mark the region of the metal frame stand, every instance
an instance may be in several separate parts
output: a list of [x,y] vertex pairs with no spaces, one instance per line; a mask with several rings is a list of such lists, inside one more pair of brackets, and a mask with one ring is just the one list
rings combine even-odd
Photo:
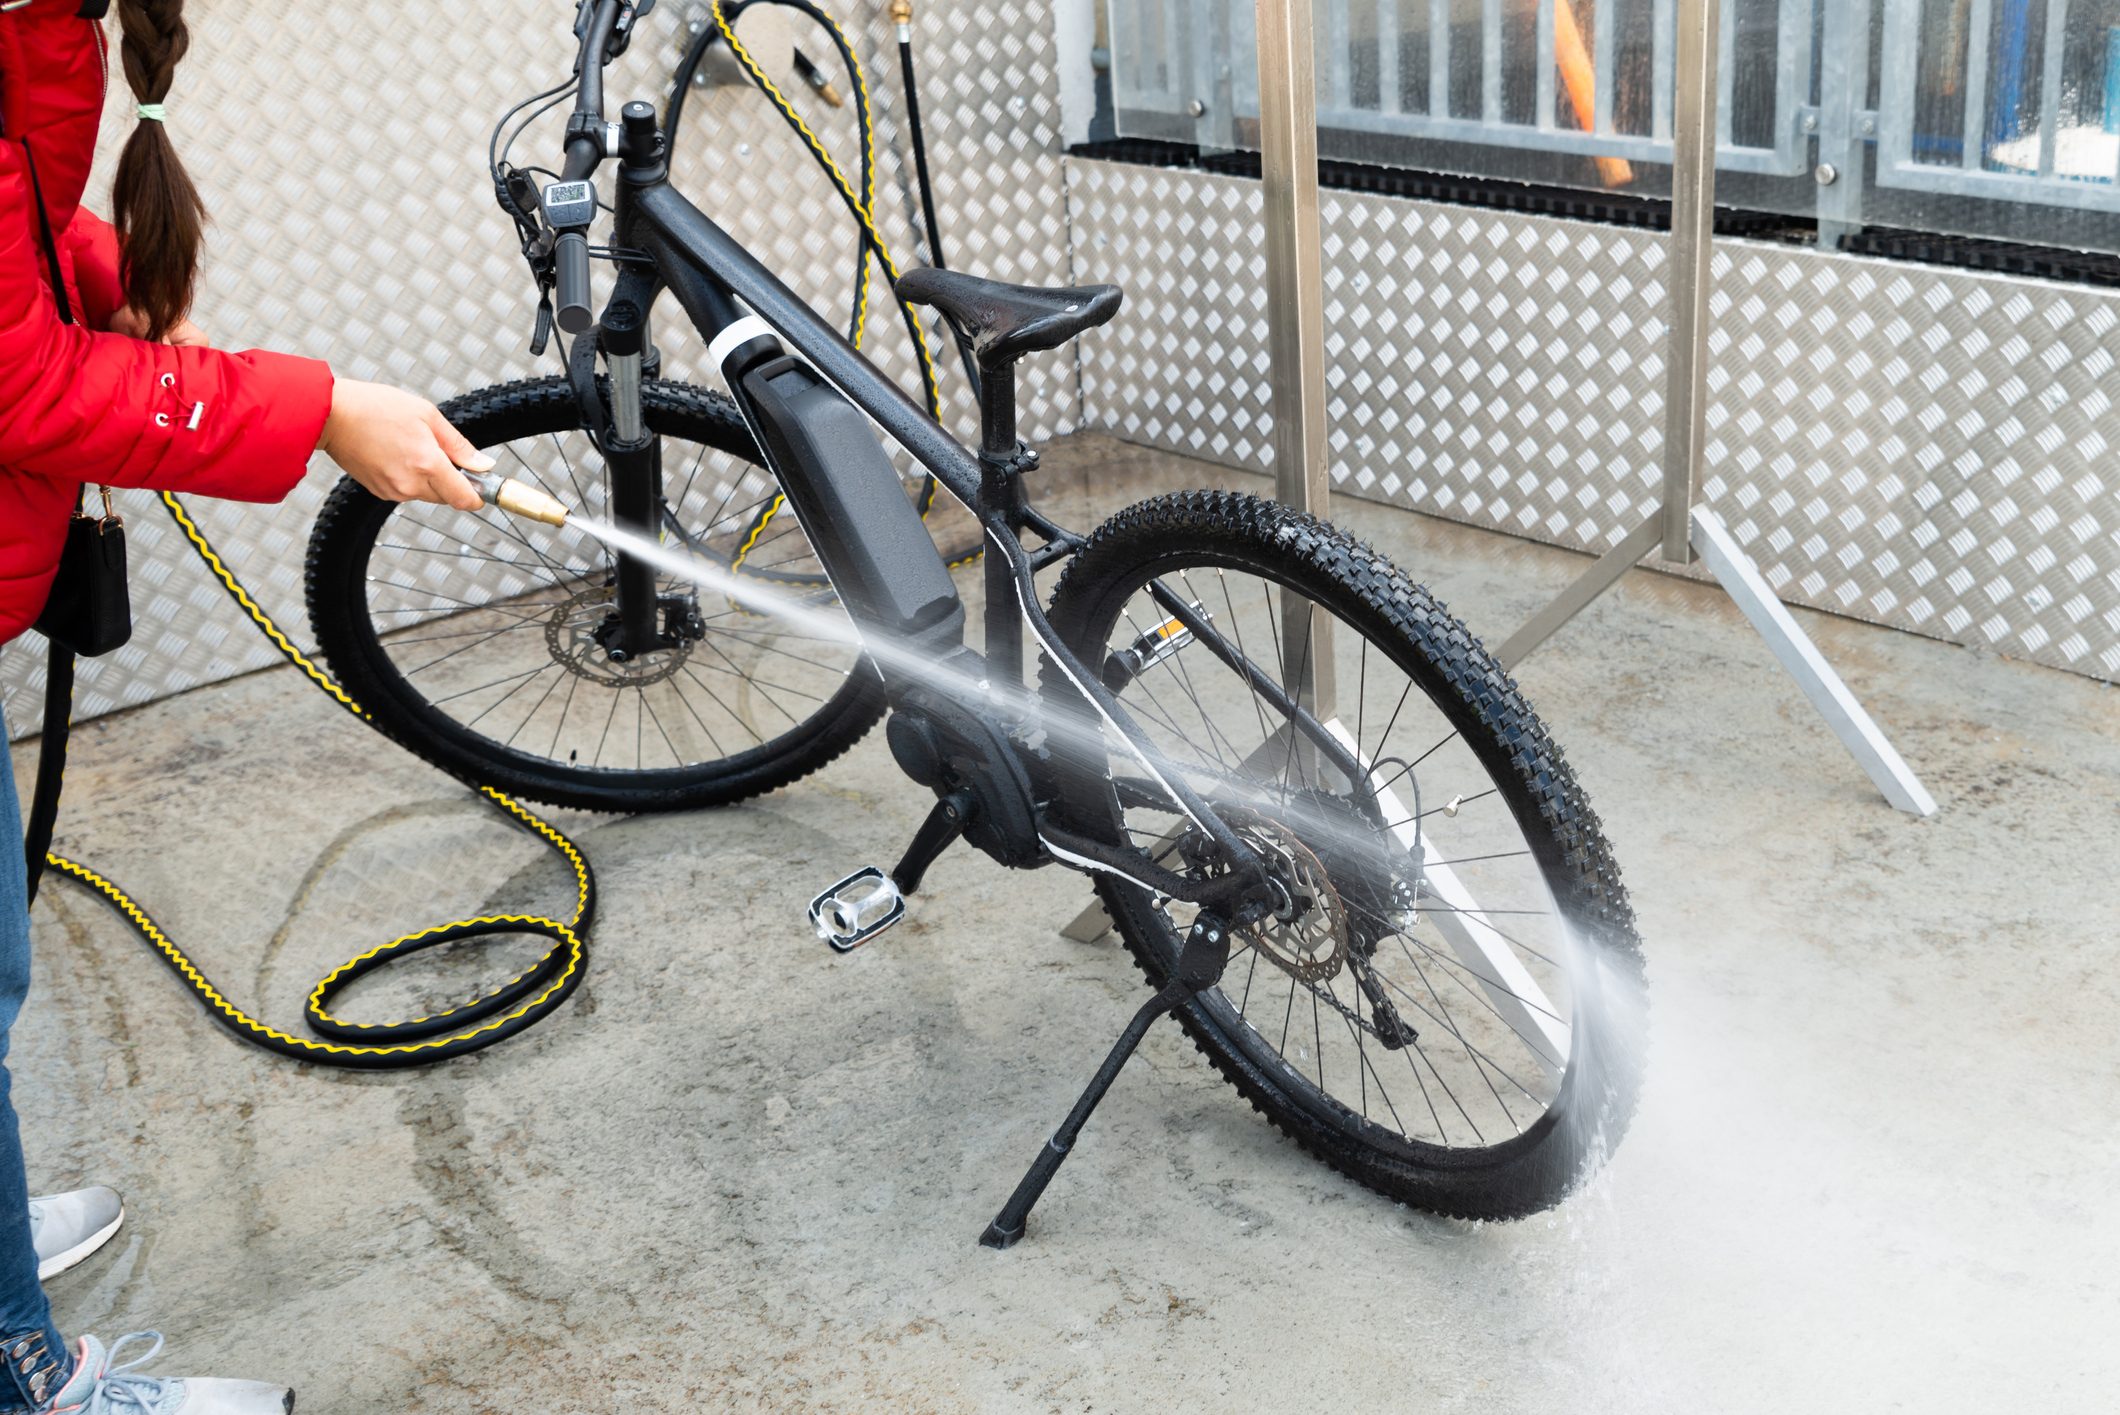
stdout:
[[1510,669],[1609,588],[1631,567],[1659,545],[1665,562],[1688,565],[1698,556],[1765,640],[1783,666],[1893,807],[1920,817],[1936,813],[1937,802],[1801,628],[1716,515],[1699,503],[1699,476],[1705,440],[1708,304],[1711,275],[1720,0],[1678,0],[1672,237],[1669,264],[1670,318],[1663,500],[1655,515],[1631,532],[1503,643],[1496,657]]

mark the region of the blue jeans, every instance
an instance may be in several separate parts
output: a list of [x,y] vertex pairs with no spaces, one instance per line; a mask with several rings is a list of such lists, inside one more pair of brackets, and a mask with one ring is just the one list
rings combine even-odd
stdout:
[[31,946],[22,827],[4,719],[0,717],[0,1355],[4,1355],[5,1377],[0,1379],[0,1415],[38,1410],[64,1383],[72,1362],[62,1339],[53,1326],[48,1302],[41,1286],[29,1222],[27,1181],[6,1062],[9,1032],[27,996],[31,971]]

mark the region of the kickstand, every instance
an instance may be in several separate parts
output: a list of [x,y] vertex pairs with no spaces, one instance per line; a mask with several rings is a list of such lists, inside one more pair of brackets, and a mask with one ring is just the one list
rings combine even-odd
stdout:
[[1057,1131],[1041,1150],[1003,1208],[980,1236],[980,1244],[997,1250],[1010,1247],[1025,1235],[1028,1215],[1071,1150],[1082,1129],[1154,1022],[1220,979],[1230,953],[1229,932],[1221,920],[1203,913],[1195,920],[1184,943],[1172,979],[1136,1012]]

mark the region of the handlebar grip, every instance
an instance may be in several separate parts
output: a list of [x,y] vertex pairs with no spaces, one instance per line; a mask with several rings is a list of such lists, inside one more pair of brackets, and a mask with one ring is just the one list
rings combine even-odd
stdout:
[[589,329],[594,321],[591,305],[591,286],[587,235],[577,231],[566,231],[558,235],[554,251],[556,283],[556,321],[561,330],[570,335],[578,335]]

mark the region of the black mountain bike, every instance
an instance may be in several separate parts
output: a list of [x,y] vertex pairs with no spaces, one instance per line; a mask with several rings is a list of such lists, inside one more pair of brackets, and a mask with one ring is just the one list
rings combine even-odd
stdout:
[[[1514,1218],[1556,1203],[1617,1141],[1632,1111],[1640,1069],[1641,960],[1631,912],[1599,823],[1558,748],[1501,667],[1449,611],[1383,556],[1326,523],[1255,497],[1202,490],[1147,500],[1082,537],[1028,504],[1015,422],[1014,363],[1112,318],[1117,288],[1035,289],[929,269],[904,275],[896,293],[940,312],[977,352],[983,432],[976,454],[958,443],[752,255],[670,186],[660,123],[646,102],[605,121],[602,74],[645,6],[580,0],[571,90],[563,169],[541,188],[512,168],[499,187],[571,347],[567,375],[469,393],[445,411],[524,483],[806,605],[811,617],[792,624],[616,553],[579,530],[379,501],[349,481],[334,490],[311,539],[307,594],[316,635],[337,676],[387,733],[445,770],[524,798],[626,812],[733,802],[793,781],[845,751],[887,712],[894,759],[937,803],[894,869],[866,869],[819,895],[810,922],[835,949],[859,947],[897,921],[931,861],[961,838],[1008,867],[1085,871],[1155,991],[984,1239],[1009,1244],[1092,1108],[1155,1017],[1171,1010],[1213,1063],[1269,1120],[1326,1163],[1383,1194],[1450,1215]],[[983,651],[966,646],[964,602],[874,430],[881,427],[984,527]],[[700,331],[727,393],[659,380],[647,315],[665,291]],[[598,171],[613,161],[611,245],[591,251]],[[609,301],[591,309],[591,254],[616,263]],[[1041,605],[1033,572],[1065,560],[1056,591]],[[1025,675],[1026,632],[1042,666]]]

